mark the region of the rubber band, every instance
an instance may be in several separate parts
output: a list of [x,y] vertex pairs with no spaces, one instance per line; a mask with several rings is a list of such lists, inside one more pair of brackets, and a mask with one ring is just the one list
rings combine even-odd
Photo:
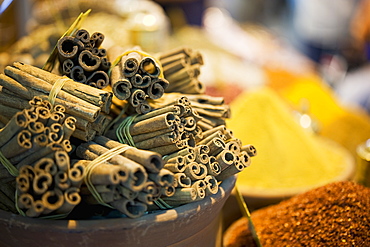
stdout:
[[163,79],[164,78],[163,69],[161,64],[159,60],[153,56],[145,52],[136,50],[128,50],[116,58],[114,62],[112,64],[108,72],[108,75],[110,75],[113,69],[122,59],[122,57],[134,52],[138,53],[140,55],[145,57],[149,57],[153,59],[156,63],[160,70],[160,74],[158,77]]
[[51,215],[39,217],[39,218],[44,219],[54,219],[52,220],[62,219],[66,218],[69,214],[58,214],[54,215]]
[[89,163],[89,164],[86,168],[86,174],[84,178],[84,181],[87,186],[87,187],[97,201],[99,203],[110,208],[114,208],[113,207],[105,202],[104,201],[94,186],[91,181],[92,170],[104,162],[110,159],[114,156],[120,154],[124,152],[128,149],[133,147],[126,145],[121,145],[111,149],[98,157]]
[[5,157],[1,151],[0,152],[0,161],[3,165],[8,171],[12,176],[17,177],[19,174],[19,172],[17,168]]
[[70,80],[70,78],[63,76],[54,83],[51,90],[50,90],[48,99],[50,103],[54,106],[55,100],[58,94],[62,89],[66,81]]
[[135,119],[138,115],[133,115],[126,117],[117,128],[116,131],[116,135],[120,143],[128,144],[129,145],[133,147],[135,147],[135,144],[130,133],[129,129],[131,125]]
[[18,203],[18,191],[16,188],[15,193],[15,207],[19,214],[23,216],[26,216],[26,214],[19,208]]
[[108,130],[119,120],[120,120],[125,113],[129,105],[127,104],[126,104],[117,117],[110,122],[104,130],[103,133],[104,136]]
[[154,201],[154,202],[160,209],[164,210],[168,209],[172,209],[173,207],[168,204],[163,200],[160,198]]

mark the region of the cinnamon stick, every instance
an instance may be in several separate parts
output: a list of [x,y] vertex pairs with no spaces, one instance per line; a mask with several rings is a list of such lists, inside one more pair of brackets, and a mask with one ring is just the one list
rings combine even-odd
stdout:
[[173,196],[169,197],[162,198],[162,200],[172,206],[177,206],[191,202],[195,201],[197,198],[197,191],[195,188],[191,187],[189,188],[176,188]]
[[163,187],[166,186],[172,186],[174,182],[174,174],[170,171],[166,169],[162,169],[158,172],[160,173],[148,173],[148,178],[153,181],[157,184]]
[[190,162],[192,163],[187,164],[186,168],[184,172],[186,175],[188,177],[193,181],[199,180],[204,178],[205,177],[206,177],[208,170],[207,172],[207,168],[205,165],[199,164],[195,162]]
[[[111,103],[112,93],[86,85],[75,82],[72,80],[67,80],[62,89],[75,96],[93,104],[100,107],[103,112],[109,113],[109,107]],[[61,79],[61,76],[51,73],[33,66],[18,62],[16,62],[12,65],[17,68],[49,83],[52,85],[57,81]]]
[[[163,168],[164,164],[164,163],[161,156],[157,153],[146,150],[142,150],[135,148],[131,148],[124,151],[121,155],[138,163],[144,166],[147,171],[153,173],[157,173]],[[123,144],[117,142],[109,139],[109,138],[102,136],[98,136],[93,140],[95,141],[99,144],[104,146],[109,149],[115,148],[115,147],[123,145]]]
[[21,111],[23,112],[17,112],[10,120],[0,133],[1,138],[0,139],[0,147],[1,147],[11,139],[14,135],[16,133],[23,129],[27,126],[29,120],[27,116],[25,111]]
[[[221,171],[225,170],[225,169],[233,164],[235,160],[235,154],[228,150],[224,150],[216,156],[216,160],[219,164],[221,168]],[[222,172],[221,173],[222,175]]]
[[56,214],[67,214],[71,212],[73,208],[81,202],[81,197],[79,194],[79,189],[75,187],[71,187],[71,188],[66,189],[63,194],[64,200],[63,204],[57,209],[55,211]]
[[191,187],[191,179],[184,173],[175,173],[174,176],[174,183],[175,187],[180,187],[184,188]]
[[[145,185],[147,178],[147,174],[142,166],[131,160],[124,157],[120,155],[116,155],[107,161],[117,165],[122,166],[127,169],[128,177],[127,181],[121,183],[134,191],[140,191]],[[99,145],[90,144],[86,143],[87,144],[82,144],[77,147],[76,152],[77,156],[89,160],[93,160],[109,150]]]
[[[26,87],[34,89],[43,92],[47,95],[52,89],[52,84],[47,83],[47,81],[40,79],[17,68],[8,66],[4,70],[5,74],[14,79]],[[99,107],[90,103],[85,100],[78,97],[63,90],[58,93],[58,97],[66,101],[94,110],[99,111],[100,109]]]
[[213,176],[217,176],[221,173],[222,169],[220,165],[217,161],[215,157],[213,156],[209,156],[209,161],[206,165],[208,172],[208,174]]
[[207,196],[213,195],[217,193],[219,188],[217,179],[213,176],[211,175],[207,175],[204,179],[204,181],[206,185],[205,191]]
[[49,173],[44,172],[40,171],[39,173],[36,173],[34,179],[33,177],[32,186],[32,190],[35,194],[36,195],[42,195],[48,190],[52,183],[53,182],[52,175]]
[[256,147],[250,144],[247,145],[245,145],[241,147],[241,151],[246,151],[250,157],[253,157],[257,155],[257,149],[255,148]]
[[[52,176],[56,175],[57,171],[58,173],[58,168],[56,164],[52,158],[44,157],[35,162],[34,164],[33,167],[34,172],[39,174],[42,173],[50,174]],[[50,178],[45,178],[48,179]]]
[[44,193],[41,198],[42,204],[44,207],[43,215],[44,214],[49,214],[54,211],[58,209],[62,206],[64,202],[64,198],[63,193],[62,191],[58,189],[53,189],[55,190],[49,190]]
[[185,158],[182,156],[179,156],[172,158],[168,160],[164,166],[164,168],[165,168],[175,173],[180,173],[184,171],[186,167]]
[[23,152],[24,152],[32,147],[32,139],[31,141],[32,136],[31,132],[27,130],[21,130],[18,134],[8,141],[7,145],[3,145],[0,149],[0,150],[6,158],[11,158]]
[[122,198],[122,199],[112,202],[111,205],[118,210],[129,217],[130,218],[137,218],[141,216],[145,213],[147,209],[147,205],[141,202],[131,200],[125,199],[127,198]]

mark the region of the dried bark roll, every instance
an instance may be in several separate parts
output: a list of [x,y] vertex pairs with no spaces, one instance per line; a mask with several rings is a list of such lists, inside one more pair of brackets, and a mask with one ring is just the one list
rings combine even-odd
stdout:
[[241,151],[246,151],[250,157],[253,157],[257,155],[257,149],[255,148],[256,147],[250,144],[247,145],[245,145],[241,147]]
[[[72,80],[67,80],[63,86],[63,90],[77,97],[95,105],[100,107],[103,112],[109,113],[109,109],[111,104],[112,98],[112,93],[100,89],[94,88],[84,84],[78,83]],[[35,77],[43,80],[47,82],[52,85],[62,77],[52,73],[51,73],[33,66],[18,62],[14,62],[13,66]]]
[[78,56],[78,60],[79,66],[81,66],[84,71],[91,72],[96,71],[100,66],[101,62],[99,57],[95,55],[92,54],[91,51],[87,50],[83,50]]
[[167,128],[170,128],[174,123],[177,117],[174,114],[170,113],[166,113],[159,115],[152,118],[148,119],[138,122],[132,124],[129,129],[131,135],[134,135],[146,133]]
[[18,112],[14,115],[3,129],[2,128],[0,142],[0,147],[1,147],[6,143],[13,137],[15,133],[17,133],[22,129],[26,127],[28,123],[28,119],[25,111],[21,111],[23,112]]
[[224,150],[216,156],[216,159],[219,164],[221,168],[221,171],[225,170],[225,169],[233,164],[236,158],[235,159],[235,154],[228,150]]
[[208,174],[213,176],[217,176],[221,173],[222,169],[220,165],[217,161],[215,157],[213,156],[209,156],[209,161],[206,165],[208,172]]
[[62,62],[68,59],[72,60],[73,59],[77,56],[78,52],[82,50],[83,46],[83,43],[77,39],[73,37],[69,36],[65,36],[59,40],[57,45],[58,53],[59,58],[61,62]]
[[176,173],[174,174],[175,184],[174,182],[175,186],[175,187],[179,187],[184,188],[191,187],[191,179],[188,177],[187,177],[185,173]]
[[187,164],[186,168],[184,172],[186,175],[187,176],[193,181],[199,180],[205,178],[207,174],[207,169],[205,165],[199,164],[195,162],[190,162],[192,163]]
[[197,198],[197,191],[195,188],[191,187],[187,188],[176,188],[173,196],[169,197],[162,198],[162,200],[172,206],[177,206],[195,201]]
[[177,156],[177,157],[172,158],[168,160],[167,161],[163,168],[165,168],[171,171],[176,173],[180,173],[184,171],[186,167],[185,158],[181,156]]
[[97,71],[95,71],[87,78],[85,83],[95,88],[102,89],[106,88],[109,84],[109,78],[107,74],[103,71],[99,70]]
[[131,90],[132,86],[131,82],[126,79],[118,79],[120,80],[116,80],[114,84],[112,86],[112,90],[114,94],[118,99],[123,100],[127,100],[131,95]]
[[[164,165],[164,161],[163,161],[161,156],[157,153],[146,150],[142,150],[135,148],[129,148],[124,151],[121,155],[138,163],[144,166],[147,171],[153,173],[157,173],[162,169]],[[115,148],[116,147],[124,145],[120,143],[103,136],[98,136],[93,140],[95,141],[99,144],[104,146],[109,149]]]
[[105,37],[103,33],[97,32],[95,32],[91,35],[90,40],[94,41],[93,42],[93,46],[99,48],[104,40]]
[[147,209],[147,205],[141,202],[130,200],[129,200],[125,198],[120,199],[122,200],[115,201],[111,203],[114,208],[115,208],[126,215],[130,218],[137,218],[141,216],[145,213]]
[[[144,187],[147,180],[147,174],[142,166],[135,162],[120,155],[115,155],[107,161],[116,165],[122,166],[127,169],[128,176],[127,180],[122,182],[122,184],[133,191],[140,191]],[[95,145],[91,143],[86,143],[78,146],[76,150],[76,155],[81,158],[89,160],[93,160],[97,158],[108,151],[108,149],[103,147],[99,145]]]
[[204,182],[206,183],[205,193],[206,191],[206,196],[208,196],[216,194],[218,191],[218,183],[217,179],[213,176],[212,175],[208,175],[204,178]]
[[79,193],[79,189],[75,187],[71,187],[71,188],[66,189],[63,194],[64,200],[63,204],[57,209],[55,211],[56,214],[66,214],[72,211],[73,208],[78,205],[81,201],[81,197]]
[[157,79],[153,79],[149,87],[148,88],[147,93],[150,99],[158,99],[162,97],[165,91],[169,84],[167,80],[158,78]]

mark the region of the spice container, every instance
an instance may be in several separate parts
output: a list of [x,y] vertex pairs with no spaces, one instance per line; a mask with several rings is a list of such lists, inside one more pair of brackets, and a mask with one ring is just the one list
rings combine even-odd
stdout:
[[218,193],[201,201],[191,203],[172,209],[148,214],[136,219],[124,218],[118,218],[87,220],[58,220],[32,219],[0,210],[0,242],[6,246],[66,246],[70,245],[87,246],[103,246],[108,243],[113,246],[195,246],[204,247],[208,246],[212,247],[216,246],[221,247],[222,237],[220,234],[221,224],[219,213],[235,184],[236,177],[232,176],[222,182]]

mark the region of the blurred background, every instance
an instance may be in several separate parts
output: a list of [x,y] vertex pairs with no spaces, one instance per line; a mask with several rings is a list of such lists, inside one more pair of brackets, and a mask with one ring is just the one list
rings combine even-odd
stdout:
[[[56,0],[0,0],[0,70],[15,61],[21,61],[41,67],[45,63],[57,41],[82,11],[92,10],[82,27],[88,30],[101,32],[106,36],[103,46],[108,49],[116,44],[125,47],[139,46],[145,51],[155,54],[180,46],[187,46],[200,51],[205,58],[200,77],[206,88],[206,94],[225,97],[225,102],[231,104],[232,116],[229,123],[234,133],[245,143],[255,144],[259,154],[250,167],[241,173],[238,182],[252,209],[264,206],[321,184],[325,181],[348,179],[359,181],[365,184],[370,178],[365,176],[369,161],[364,158],[370,152],[370,142],[365,143],[370,136],[370,45],[370,0],[157,0],[153,1],[127,0]],[[308,142],[317,149],[308,150],[298,138],[301,134],[279,124],[288,119],[298,123],[302,130],[327,141],[324,148],[316,140]],[[262,89],[268,88],[272,94],[264,95],[261,108],[251,112],[259,98],[249,101],[249,94]],[[279,115],[277,108],[267,109],[276,103],[278,99],[290,113],[289,117]],[[310,157],[317,156],[321,166],[327,166],[334,169],[326,170],[314,165],[317,160],[305,160],[306,153]],[[251,177],[276,182],[256,184]],[[359,154],[359,147],[366,151],[366,155]],[[330,153],[331,147],[339,152]],[[293,183],[299,180],[302,184],[298,185]],[[266,126],[266,121],[271,123],[271,127]],[[311,168],[312,178],[308,175]],[[275,193],[276,188],[282,189]]]
[[[230,81],[236,81],[243,86],[253,86],[265,83],[265,75],[260,70],[261,66],[278,67],[288,71],[299,72],[310,70],[317,72],[328,85],[334,89],[345,103],[353,103],[369,111],[370,104],[368,99],[369,85],[360,78],[366,77],[366,67],[370,53],[368,44],[370,20],[366,13],[369,8],[368,0],[327,0],[323,1],[283,0],[230,0],[161,0],[147,1],[125,0],[110,0],[106,2],[81,0],[77,1],[25,0],[1,0],[0,8],[0,67],[22,55],[22,59],[33,59],[34,63],[42,64],[55,41],[81,12],[92,9],[91,16],[96,16],[85,25],[95,26],[103,30],[112,41],[104,46],[109,46],[116,42],[122,46],[139,45],[149,52],[159,52],[177,45],[186,44],[195,48],[205,48],[215,54],[214,50],[225,50],[232,63],[237,57],[242,62],[232,66],[240,66],[248,70],[248,79],[239,72],[227,75]],[[214,84],[218,81],[226,81],[213,73],[203,73],[205,82]],[[26,49],[32,47],[32,52]],[[112,23],[117,24],[113,28]]]

